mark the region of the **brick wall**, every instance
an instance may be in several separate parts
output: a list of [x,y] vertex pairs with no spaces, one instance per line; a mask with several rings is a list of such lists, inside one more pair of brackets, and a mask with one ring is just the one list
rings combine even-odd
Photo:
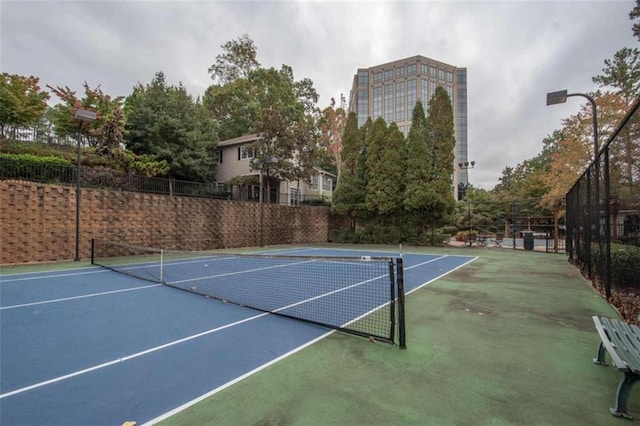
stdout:
[[[263,245],[319,243],[327,242],[329,209],[324,207],[294,207],[263,204],[262,236],[260,230],[260,207],[258,203],[171,196],[89,189],[83,189],[81,201],[80,240],[80,257],[84,259],[90,257],[90,242],[92,238],[110,239],[139,245],[186,249],[227,248],[259,246],[262,238]],[[0,184],[0,264],[71,260],[75,257],[75,188],[4,179]]]

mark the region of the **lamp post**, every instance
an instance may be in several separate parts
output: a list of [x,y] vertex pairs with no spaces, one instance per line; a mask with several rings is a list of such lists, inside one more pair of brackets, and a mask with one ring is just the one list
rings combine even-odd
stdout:
[[[585,98],[591,103],[593,120],[593,134],[594,168],[595,174],[594,178],[595,188],[595,207],[597,214],[591,219],[595,221],[588,227],[593,231],[586,234],[586,239],[587,247],[591,247],[591,233],[596,231],[599,239],[600,228],[599,224],[600,220],[599,205],[599,151],[598,138],[597,115],[597,106],[595,100],[587,94],[577,93],[568,94],[566,89],[561,91],[551,92],[547,93],[547,97],[546,102],[547,106],[556,104],[565,103],[567,98],[577,96]],[[591,277],[591,259],[590,250],[587,253],[587,268],[588,276]],[[588,197],[587,206],[587,213],[591,213],[591,197]],[[591,192],[590,187],[590,180],[587,181],[587,194]]]
[[594,139],[593,143],[594,149],[594,160],[597,159],[599,151],[598,142],[597,115],[597,108],[595,100],[589,95],[580,93],[576,93],[568,94],[566,89],[561,91],[551,92],[547,93],[547,98],[546,102],[547,106],[556,104],[565,103],[568,97],[573,97],[578,96],[586,98],[590,102],[592,107],[593,123],[593,133]]
[[80,185],[81,165],[81,142],[82,126],[84,122],[92,122],[97,118],[97,114],[95,112],[79,109],[75,113],[75,119],[80,122],[78,127],[77,150],[76,179],[76,197],[75,240],[75,261],[80,261],[80,215],[81,193]]

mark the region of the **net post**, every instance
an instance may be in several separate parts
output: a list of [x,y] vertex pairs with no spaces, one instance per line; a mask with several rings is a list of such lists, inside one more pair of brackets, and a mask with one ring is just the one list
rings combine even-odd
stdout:
[[392,258],[388,265],[389,269],[390,285],[390,313],[389,311],[390,319],[390,339],[395,345],[396,313],[396,284],[394,272],[394,263]]
[[94,262],[95,244],[95,240],[93,237],[91,240],[91,263],[93,266]]
[[164,282],[163,273],[164,262],[163,261],[163,255],[164,251],[162,248],[160,251],[160,281],[163,282]]
[[406,349],[406,336],[405,313],[405,298],[404,281],[403,264],[403,260],[401,257],[397,259],[396,267],[397,271],[396,275],[398,291],[398,319],[399,341],[399,345],[400,349]]

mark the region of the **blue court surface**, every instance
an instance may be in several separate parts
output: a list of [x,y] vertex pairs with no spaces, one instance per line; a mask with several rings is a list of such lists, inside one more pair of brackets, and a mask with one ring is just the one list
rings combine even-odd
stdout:
[[[52,272],[2,275],[0,281],[0,425],[47,425],[75,424],[118,425],[133,420],[139,424],[152,423],[181,410],[304,348],[333,332],[330,328],[259,311],[124,275],[98,266]],[[404,281],[407,294],[473,261],[472,257],[404,253]],[[308,248],[281,252],[290,255],[321,256],[397,256],[397,254]],[[249,272],[236,268],[217,276],[224,282]],[[294,276],[295,265],[276,265],[280,277]],[[354,318],[372,309],[369,305],[353,312]],[[311,300],[319,297],[300,294],[300,300]],[[197,271],[196,260],[189,263],[189,271]],[[411,330],[408,331],[407,350],[411,350]],[[265,274],[265,282],[277,279]],[[251,273],[260,269],[263,274],[267,268],[254,268]]]

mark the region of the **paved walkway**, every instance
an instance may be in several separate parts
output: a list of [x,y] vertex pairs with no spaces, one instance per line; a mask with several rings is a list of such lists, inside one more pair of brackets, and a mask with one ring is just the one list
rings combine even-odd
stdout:
[[[448,247],[436,249],[414,249],[429,252],[480,256],[475,262],[407,296],[408,349],[404,350],[337,333],[232,386],[167,420],[165,424],[188,425],[198,424],[241,425],[255,424],[344,425],[534,425],[627,425],[625,421],[611,417],[608,409],[614,402],[615,390],[621,375],[612,367],[600,367],[592,363],[599,341],[590,317],[597,314],[615,317],[616,313],[562,255],[523,251]],[[630,399],[630,412],[640,420],[640,388],[636,385]]]

